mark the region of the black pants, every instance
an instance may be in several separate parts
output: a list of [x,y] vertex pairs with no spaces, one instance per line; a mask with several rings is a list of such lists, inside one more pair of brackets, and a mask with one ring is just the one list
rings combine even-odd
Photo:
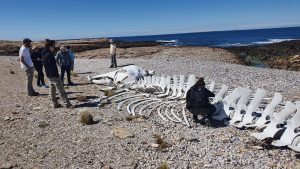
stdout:
[[69,85],[71,82],[71,75],[70,77],[71,73],[71,65],[69,66],[61,66],[61,79],[64,84],[64,77],[65,71],[67,74],[67,78]]
[[111,67],[117,67],[116,54],[112,55],[111,56]]
[[211,119],[212,116],[216,110],[216,107],[213,105],[207,105],[207,106],[199,108],[198,107],[194,108],[190,108],[189,110],[193,115],[193,117],[197,117],[197,115],[200,115],[206,118]]
[[35,68],[38,74],[37,81],[37,86],[44,85],[45,85],[44,76],[43,69],[43,65],[35,65]]

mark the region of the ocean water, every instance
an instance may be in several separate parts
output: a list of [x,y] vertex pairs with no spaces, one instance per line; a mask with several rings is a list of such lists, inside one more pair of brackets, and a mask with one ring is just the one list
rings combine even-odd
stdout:
[[194,33],[172,34],[161,35],[141,36],[121,37],[117,37],[113,39],[132,42],[135,41],[151,41],[164,42],[165,45],[174,46],[196,46],[219,47],[244,46],[255,45],[259,45],[275,43],[292,40],[296,40],[300,39],[300,27],[291,27],[287,28],[280,28],[264,29],[246,30],[224,31],[206,32]]

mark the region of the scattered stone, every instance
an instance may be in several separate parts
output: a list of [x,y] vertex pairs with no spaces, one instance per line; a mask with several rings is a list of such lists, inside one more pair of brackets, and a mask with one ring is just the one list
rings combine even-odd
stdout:
[[152,146],[150,147],[157,148],[159,147],[159,144],[157,144],[154,143],[150,145]]
[[10,117],[4,117],[4,121],[9,121],[10,119]]
[[49,126],[49,124],[43,121],[44,122],[39,123],[38,126],[40,128],[45,128]]
[[14,166],[10,163],[3,163],[5,164],[1,165],[0,169],[12,169],[13,167]]
[[112,129],[113,132],[115,136],[120,137],[118,138],[124,139],[128,137],[134,137],[134,134],[130,132],[127,128],[120,127],[116,127]]
[[43,108],[39,107],[34,107],[33,110],[41,110]]
[[258,150],[260,150],[265,149],[263,147],[259,146],[254,146],[251,148]]

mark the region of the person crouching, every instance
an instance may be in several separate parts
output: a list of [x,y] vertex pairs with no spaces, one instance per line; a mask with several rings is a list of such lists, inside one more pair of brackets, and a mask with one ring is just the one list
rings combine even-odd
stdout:
[[[198,123],[199,122],[203,124],[208,120],[211,121],[211,118],[213,114],[216,110],[215,106],[210,104],[209,99],[209,97],[213,97],[216,95],[215,94],[208,90],[205,86],[204,78],[200,78],[195,85],[190,88],[187,93],[186,100],[186,108],[193,114],[193,118],[194,122]],[[200,121],[198,118],[198,115],[204,116],[203,117]]]
[[62,106],[58,103],[56,96],[56,89],[58,89],[61,97],[65,101],[67,109],[72,107],[72,105],[69,100],[66,93],[62,82],[60,78],[59,77],[58,69],[57,67],[55,58],[54,53],[55,45],[55,41],[47,39],[46,38],[45,47],[42,51],[42,59],[45,69],[46,74],[49,80],[50,86],[50,97],[53,103],[54,107],[54,108],[58,108]]

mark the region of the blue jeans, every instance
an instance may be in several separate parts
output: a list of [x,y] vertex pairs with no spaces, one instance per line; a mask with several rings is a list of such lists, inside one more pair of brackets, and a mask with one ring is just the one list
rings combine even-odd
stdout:
[[65,71],[67,74],[67,78],[69,85],[71,82],[71,75],[70,77],[71,73],[71,65],[69,66],[61,66],[61,80],[64,84],[64,77]]

